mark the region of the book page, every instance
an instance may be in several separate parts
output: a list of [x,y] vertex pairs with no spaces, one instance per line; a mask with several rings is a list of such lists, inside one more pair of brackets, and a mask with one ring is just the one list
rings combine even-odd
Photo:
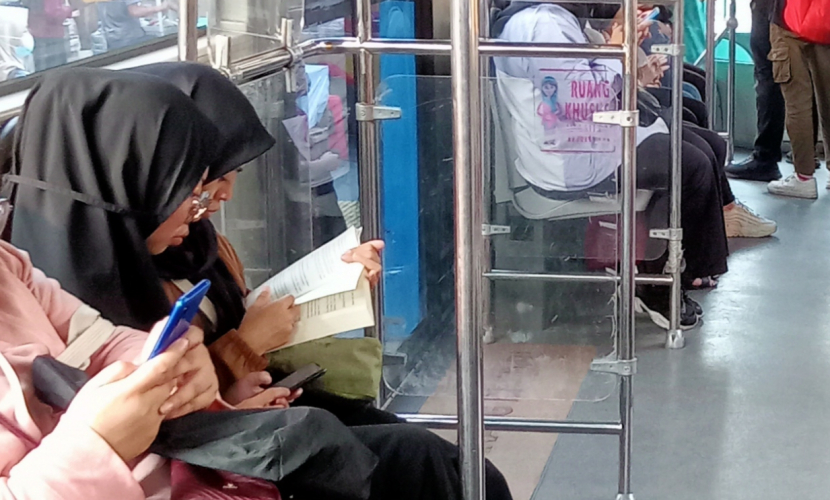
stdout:
[[345,263],[342,259],[343,254],[359,246],[360,229],[350,227],[338,237],[301,259],[273,277],[250,294],[246,302],[249,307],[265,289],[270,288],[272,301],[290,295],[295,296],[295,304],[301,304],[333,294],[354,290],[363,271],[363,265],[358,263]]
[[368,279],[363,275],[359,280],[358,285],[355,290],[336,294],[305,303],[300,306],[301,317],[294,336],[291,341],[279,349],[353,330],[375,326],[371,291]]

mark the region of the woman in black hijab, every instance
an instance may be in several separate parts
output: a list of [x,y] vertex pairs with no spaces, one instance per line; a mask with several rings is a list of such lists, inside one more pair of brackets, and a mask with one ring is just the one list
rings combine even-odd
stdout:
[[[190,234],[181,245],[173,246],[154,258],[158,274],[168,280],[185,280],[195,283],[207,277],[213,283],[208,294],[216,312],[216,324],[206,330],[205,337],[220,371],[222,365],[239,352],[247,352],[245,365],[249,369],[261,355],[239,339],[238,331],[246,315],[243,300],[248,291],[240,281],[241,266],[226,239],[217,233],[206,217],[218,210],[222,192],[231,193],[236,172],[246,163],[263,154],[273,146],[274,140],[263,126],[254,108],[242,92],[220,73],[206,66],[187,63],[165,63],[133,69],[136,71],[161,77],[177,86],[192,98],[196,106],[213,121],[221,135],[219,159],[210,169],[205,184],[206,191],[221,185],[220,194],[213,198],[204,219],[191,224]],[[433,474],[444,477],[443,481],[455,483],[455,472],[442,471],[442,465],[449,459],[457,468],[457,449],[449,443],[409,424],[403,424],[395,415],[375,409],[370,404],[316,391],[308,391],[291,406],[301,405],[319,407],[331,412],[347,425],[354,426],[359,438],[381,457],[380,468],[389,468],[389,473],[376,473],[378,480],[392,479],[392,469],[400,458],[396,449],[406,449],[413,472],[404,481],[412,481],[421,475],[419,463],[436,462]],[[511,498],[508,486],[498,469],[488,461],[486,465],[488,500],[503,500]],[[373,280],[379,278],[380,262],[375,262],[377,242],[371,242],[354,251],[355,259],[368,266]],[[260,329],[256,334],[262,338],[270,332]],[[229,258],[235,264],[231,270],[224,260]],[[411,442],[419,442],[421,446],[413,447]],[[238,370],[231,370],[239,377]]]
[[[232,195],[236,172],[246,163],[260,156],[272,147],[275,141],[265,129],[252,105],[241,91],[219,72],[203,65],[187,63],[163,63],[133,69],[139,72],[158,76],[174,84],[191,97],[196,106],[214,122],[222,137],[219,159],[210,169],[205,184],[216,191],[203,220],[191,224],[190,234],[182,244],[171,248],[154,258],[158,274],[167,281],[186,280],[192,284],[209,278],[213,284],[207,295],[216,312],[213,324],[206,324],[206,342],[212,349],[221,379],[239,378],[247,372],[262,370],[268,365],[262,354],[285,344],[298,316],[299,309],[275,302],[269,305],[267,300],[251,307],[263,310],[271,318],[254,325],[242,325],[247,315],[243,300],[248,292],[244,282],[244,268],[227,240],[217,233],[207,217],[219,209],[221,199],[226,201]],[[364,403],[343,399],[338,406],[332,397],[324,407],[348,423],[372,424],[398,422],[393,415],[368,409]],[[354,251],[355,259],[367,266],[370,280],[379,279],[380,261],[377,250],[383,243],[370,241]],[[175,284],[170,283],[165,286],[171,299],[177,296]],[[311,404],[310,399],[317,399],[308,392],[298,403]],[[247,353],[244,357],[235,356],[241,352]],[[231,372],[234,377],[222,372]]]
[[91,69],[71,69],[47,75],[33,88],[26,101],[15,138],[13,173],[8,180],[17,185],[12,242],[29,252],[34,263],[48,275],[60,281],[65,289],[101,312],[112,322],[146,330],[168,313],[171,304],[166,300],[150,254],[163,252],[167,245],[181,242],[200,202],[201,180],[207,168],[217,161],[218,130],[178,89],[154,77]]

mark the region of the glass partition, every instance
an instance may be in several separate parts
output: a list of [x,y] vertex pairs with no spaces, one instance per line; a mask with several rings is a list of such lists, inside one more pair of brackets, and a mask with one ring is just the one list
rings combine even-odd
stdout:
[[284,74],[278,73],[241,87],[259,113],[264,124],[277,141],[277,145],[264,155],[244,167],[237,179],[234,199],[224,206],[216,223],[220,231],[228,237],[246,268],[246,280],[252,289],[312,249],[313,212],[308,166],[304,159],[309,147],[304,142],[308,134],[308,127],[297,105],[297,93],[286,92]]
[[[516,135],[506,135],[516,125],[510,122],[521,113],[543,125],[541,94],[530,89],[529,97],[517,105],[529,105],[528,109],[509,108],[497,85],[506,83],[495,79],[485,85],[491,120],[489,124],[490,153],[485,164],[492,182],[486,197],[490,214],[491,254],[486,259],[493,272],[572,275],[573,280],[548,281],[532,276],[522,280],[492,280],[490,329],[485,339],[485,396],[489,415],[510,410],[512,416],[537,417],[516,409],[526,403],[561,408],[564,402],[603,400],[615,392],[615,376],[588,372],[592,360],[610,354],[618,317],[615,305],[619,231],[615,173],[621,157],[616,137],[622,137],[619,127],[593,125],[579,118],[577,96],[560,92],[562,137],[543,138],[537,145],[550,163],[571,156],[576,168],[588,169],[602,155],[611,156],[608,185],[579,199],[546,198],[541,190],[532,190],[534,204],[516,197],[523,192],[517,180]],[[452,178],[452,112],[450,78],[402,75],[385,78],[377,95],[381,105],[401,108],[401,119],[380,122],[386,253],[385,321],[388,351],[406,355],[405,367],[387,366],[386,381],[394,395],[390,408],[429,413],[455,413],[454,258]],[[664,222],[668,206],[657,204],[652,190],[641,193],[640,237],[647,243],[648,214]],[[580,206],[560,217],[555,207]],[[539,206],[546,209],[534,215],[529,208]],[[655,186],[654,191],[665,191],[665,186]],[[404,300],[394,293],[408,293]]]
[[[619,206],[616,202],[616,169],[622,156],[614,138],[622,135],[618,126],[598,126],[585,120],[591,113],[579,113],[580,96],[601,94],[592,91],[577,95],[560,86],[558,133],[546,134],[544,125],[550,125],[541,91],[530,90],[524,99],[508,101],[512,96],[498,89],[506,80],[495,78],[484,82],[487,142],[485,203],[490,216],[490,250],[484,261],[494,272],[526,274],[523,280],[492,279],[489,289],[490,313],[483,346],[484,408],[486,416],[555,420],[566,420],[577,403],[596,408],[596,419],[610,419],[604,401],[617,396],[617,376],[591,370],[592,361],[612,355],[619,314],[616,306]],[[452,114],[451,78],[402,75],[384,77],[377,95],[380,105],[401,108],[401,119],[379,122],[385,236],[388,245],[385,254],[384,320],[387,352],[397,354],[385,367],[385,380],[391,396],[386,408],[397,412],[448,415],[457,415],[453,207]],[[547,165],[565,159],[574,160],[574,168],[590,169],[602,154],[612,157],[608,184],[603,190],[573,199],[546,198],[519,199],[521,175],[515,164],[536,156],[517,151],[516,127],[538,122],[540,142],[534,142]],[[486,431],[486,455],[503,470],[516,498],[530,498],[557,440],[556,434]],[[647,228],[646,207],[659,220],[665,220],[668,207],[650,203],[652,193],[644,193],[642,227]],[[572,275],[599,279],[546,281],[537,278],[542,274]],[[583,208],[560,217],[552,207],[576,204]],[[439,431],[447,439],[455,441],[456,431]],[[534,215],[530,208],[540,206],[547,210]]]

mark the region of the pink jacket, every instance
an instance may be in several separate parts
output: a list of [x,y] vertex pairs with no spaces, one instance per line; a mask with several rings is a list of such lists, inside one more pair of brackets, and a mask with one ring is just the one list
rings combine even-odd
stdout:
[[[0,500],[141,500],[149,497],[137,478],[141,467],[129,468],[101,437],[84,425],[63,419],[35,397],[31,381],[31,362],[37,355],[46,354],[57,356],[66,348],[72,318],[82,305],[80,301],[61,289],[59,284],[32,266],[27,254],[0,240],[0,412],[5,419],[14,423],[28,437],[15,435],[0,424]],[[91,376],[108,364],[118,360],[132,361],[138,356],[146,339],[146,333],[119,327],[106,345],[93,356],[86,370]]]

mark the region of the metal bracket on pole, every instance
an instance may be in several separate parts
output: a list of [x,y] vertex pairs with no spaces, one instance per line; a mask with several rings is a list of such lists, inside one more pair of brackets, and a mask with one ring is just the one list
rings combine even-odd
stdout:
[[[295,47],[293,29],[293,20],[288,18],[284,18],[281,20],[280,33],[282,46],[290,51]],[[286,90],[291,93],[299,91],[299,87],[298,83],[304,76],[298,73],[298,69],[301,64],[292,64],[287,69],[285,73]]]
[[669,229],[654,229],[650,230],[649,236],[655,239],[659,239],[671,241],[682,241],[683,235],[683,228],[671,228]]
[[369,105],[362,103],[357,103],[355,107],[356,120],[360,122],[366,122],[397,119],[401,118],[402,114],[401,108],[375,105]]
[[484,224],[482,224],[482,235],[486,237],[489,236],[503,234],[510,234],[511,230],[510,226]]
[[636,374],[637,370],[637,358],[629,360],[603,359],[594,360],[591,364],[591,370],[600,373],[609,373],[621,376],[630,376]]
[[651,51],[655,54],[663,54],[673,56],[679,56],[684,54],[685,50],[685,45],[669,44],[663,44],[661,45],[653,45]]
[[639,122],[639,111],[634,110],[632,111],[617,111],[597,112],[593,114],[593,122],[602,124],[617,125],[624,127],[636,127]]

